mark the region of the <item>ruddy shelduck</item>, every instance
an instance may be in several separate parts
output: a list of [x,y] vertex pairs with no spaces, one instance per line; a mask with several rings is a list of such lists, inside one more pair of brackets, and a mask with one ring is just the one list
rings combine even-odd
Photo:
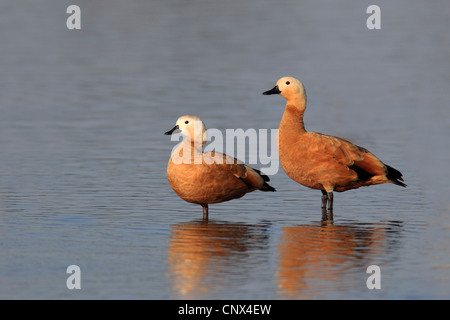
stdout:
[[262,93],[265,95],[278,94],[284,97],[287,101],[285,109],[279,128],[279,139],[278,143],[280,163],[288,176],[295,181],[309,188],[321,190],[322,194],[322,210],[326,209],[328,203],[328,210],[332,217],[333,203],[333,191],[341,192],[351,189],[355,189],[360,187],[386,183],[392,183],[404,187],[403,178],[401,172],[385,164],[366,149],[340,138],[313,132],[306,132],[303,120],[306,104],[306,94],[303,84],[294,77],[284,77],[279,79],[274,88]]
[[167,166],[167,176],[170,185],[180,198],[188,202],[198,204],[203,207],[203,219],[208,219],[208,205],[240,198],[247,193],[257,190],[266,191],[275,191],[275,189],[267,183],[270,179],[259,171],[248,166],[233,157],[215,151],[203,152],[203,146],[206,141],[206,127],[198,117],[191,115],[184,115],[178,119],[174,128],[166,132],[165,135],[170,135],[177,131],[183,135],[184,139],[179,145],[175,147]]

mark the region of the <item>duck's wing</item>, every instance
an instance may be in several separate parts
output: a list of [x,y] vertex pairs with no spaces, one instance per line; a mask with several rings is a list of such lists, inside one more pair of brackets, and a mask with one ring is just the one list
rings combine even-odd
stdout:
[[213,166],[214,170],[218,170],[225,171],[237,178],[241,180],[251,189],[255,188],[264,191],[274,191],[276,190],[265,182],[270,180],[269,177],[263,174],[258,170],[252,168],[246,165],[241,161],[235,158],[228,155],[213,151],[210,152],[206,152],[203,154],[204,160]]
[[310,139],[314,140],[314,149],[318,152],[322,153],[324,156],[329,157],[341,164],[346,166],[357,173],[359,178],[362,180],[367,180],[374,176],[383,176],[387,174],[387,168],[384,163],[368,150],[362,147],[356,145],[344,139],[338,137],[320,134],[318,133],[307,133],[310,134]]

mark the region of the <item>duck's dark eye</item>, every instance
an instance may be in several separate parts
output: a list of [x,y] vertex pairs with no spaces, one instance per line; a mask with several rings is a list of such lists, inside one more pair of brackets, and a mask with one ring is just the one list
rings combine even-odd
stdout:
[[288,81],[287,80],[285,84],[288,85],[291,83]]
[[185,123],[186,124],[188,124],[190,122],[186,120]]

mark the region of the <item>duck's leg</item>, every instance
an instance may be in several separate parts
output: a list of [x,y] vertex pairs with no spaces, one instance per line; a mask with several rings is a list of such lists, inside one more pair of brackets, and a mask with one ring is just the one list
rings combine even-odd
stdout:
[[202,204],[203,212],[203,220],[208,220],[208,204]]
[[333,192],[331,191],[332,192],[327,192],[328,204],[328,210],[332,212],[333,210]]
[[328,192],[328,217],[330,221],[332,221],[334,220],[333,213],[333,201],[334,199],[333,192]]
[[[322,222],[328,223],[332,223],[333,221],[333,192],[328,192],[324,190],[321,190],[323,195],[322,196],[322,203],[321,207],[322,211]],[[328,204],[328,209],[327,206],[327,202]]]
[[328,198],[327,192],[325,190],[321,190],[322,194],[323,194],[321,198],[322,199],[322,203],[321,207],[322,209],[326,209],[327,202]]
[[321,208],[322,214],[322,223],[326,223],[328,220],[328,216],[327,211],[325,207],[323,207]]

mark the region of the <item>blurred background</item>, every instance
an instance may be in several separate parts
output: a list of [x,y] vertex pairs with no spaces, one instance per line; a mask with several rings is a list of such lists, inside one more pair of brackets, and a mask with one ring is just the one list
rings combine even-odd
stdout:
[[[350,1],[172,0],[10,1],[0,2],[0,299],[450,299],[450,207],[446,193],[449,189],[450,83],[450,5],[448,1]],[[167,183],[165,168],[175,142],[163,135],[182,114],[196,114],[212,129],[277,129],[286,101],[280,97],[260,94],[273,87],[279,78],[288,74],[303,81],[309,99],[304,121],[307,130],[340,136],[366,148],[402,173],[409,188],[383,185],[335,194],[334,225],[321,225],[320,193],[298,185],[287,177],[281,168],[270,180],[278,192],[268,195],[256,191],[238,200],[210,206],[210,222],[201,222],[201,207],[181,201]],[[66,268],[73,263],[81,267],[81,290],[66,289]],[[366,268],[373,263],[381,267],[381,290],[368,290]],[[68,30],[66,7],[74,4],[81,8],[81,30]],[[368,30],[366,7],[374,4],[381,8],[381,30]]]

